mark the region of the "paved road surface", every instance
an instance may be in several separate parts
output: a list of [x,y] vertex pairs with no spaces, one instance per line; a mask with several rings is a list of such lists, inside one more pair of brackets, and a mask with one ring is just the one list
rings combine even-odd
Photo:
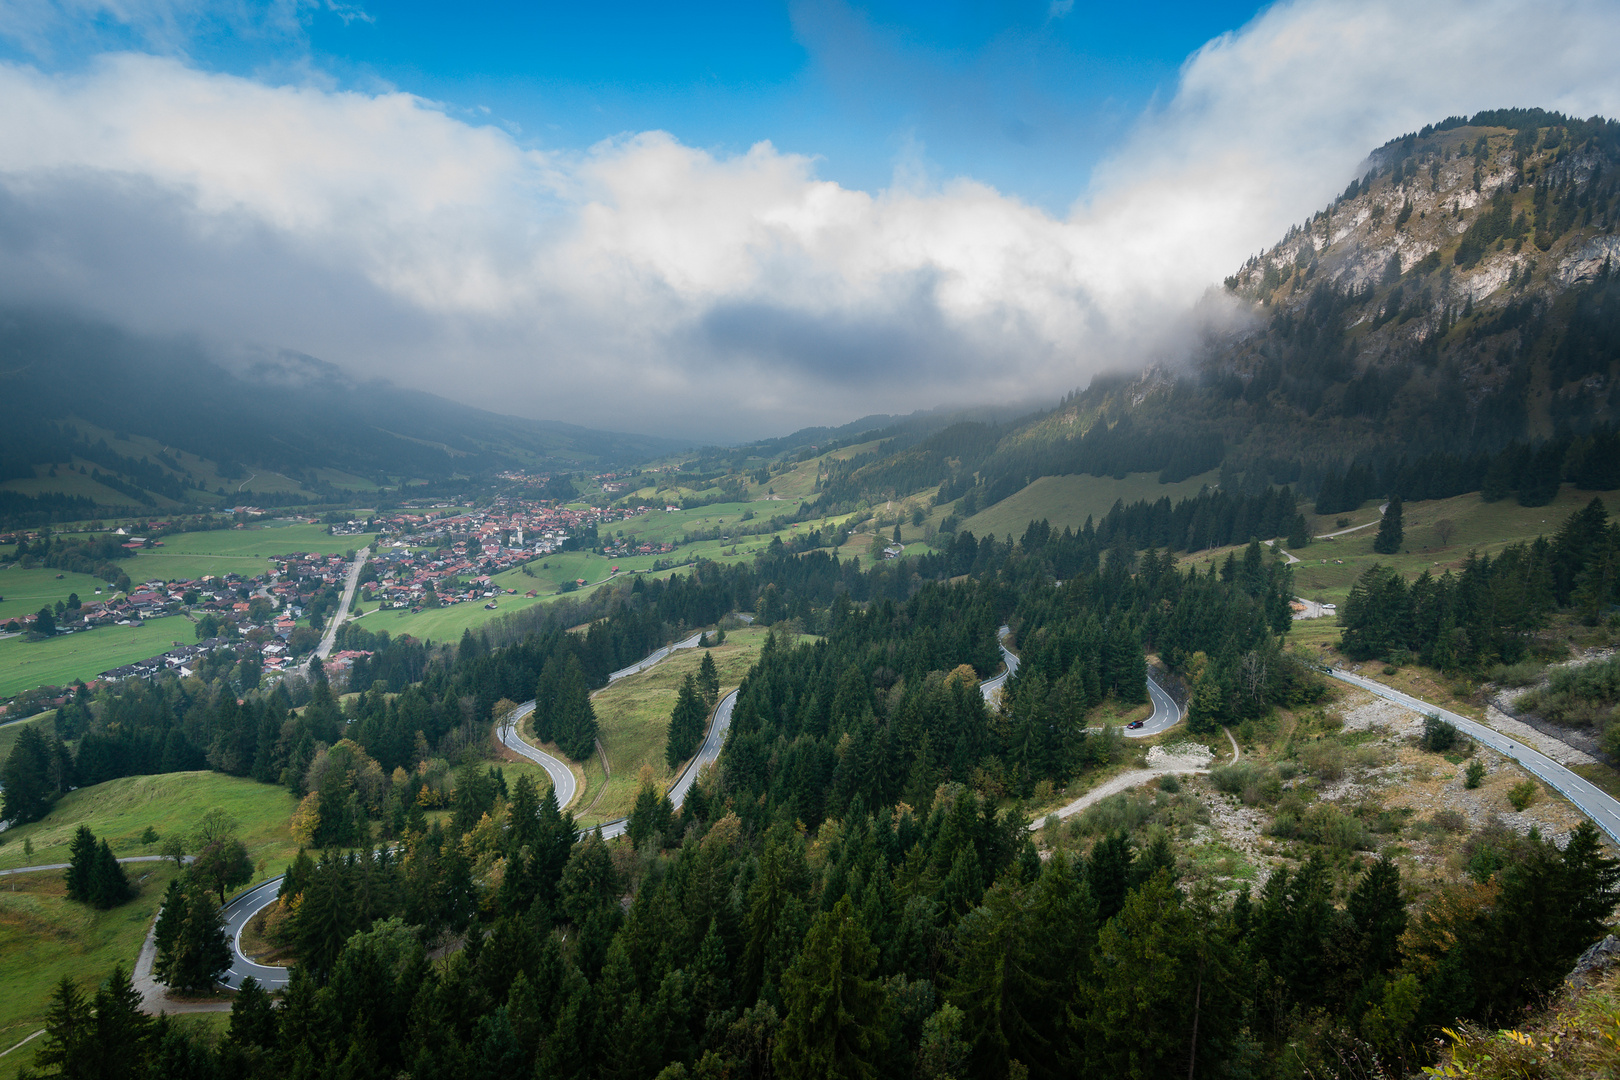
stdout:
[[1179,723],[1182,717],[1181,710],[1172,697],[1148,674],[1147,679],[1147,686],[1154,710],[1143,727],[1133,730],[1125,727],[1124,736],[1132,738],[1142,738],[1161,733]]
[[[233,899],[226,907],[227,931],[232,943],[233,965],[222,982],[229,987],[240,987],[242,979],[251,974],[264,987],[277,990],[288,985],[288,969],[255,964],[241,953],[240,931],[253,916],[276,899],[283,878],[279,876]],[[506,746],[541,765],[551,778],[560,808],[566,808],[577,795],[577,781],[567,764],[524,741],[517,733],[517,727],[534,709],[536,701],[530,700],[513,709],[499,735]],[[718,758],[738,692],[734,691],[721,701],[703,746],[669,793],[673,803],[678,809],[703,766]],[[678,649],[695,647],[701,633],[655,651],[637,664],[610,675],[610,682],[649,668]],[[622,835],[628,823],[622,819],[601,825],[604,839]],[[344,611],[363,562],[363,553],[350,575],[350,587],[345,596]]]
[[[39,871],[56,870],[66,870],[70,864],[66,863],[57,864],[45,864],[0,870],[0,876],[19,874]],[[170,856],[160,855],[147,855],[145,856],[122,857],[115,860],[122,864],[146,862],[159,862],[167,860]],[[191,856],[183,856],[184,860],[188,863],[193,860]]]
[[225,906],[226,931],[232,945],[233,962],[229,971],[220,981],[227,986],[240,989],[243,979],[251,974],[265,988],[273,990],[284,988],[289,982],[289,968],[255,964],[242,954],[240,941],[242,930],[250,919],[277,898],[284,877],[278,876],[234,898]]
[[986,702],[994,703],[996,693],[1002,689],[1009,677],[1016,673],[1019,663],[1019,658],[1005,647],[1004,640],[1010,633],[1010,628],[1004,625],[998,629],[998,646],[1006,669],[1003,673],[981,683],[981,691]]
[[1335,668],[1329,672],[1332,676],[1421,714],[1436,714],[1481,743],[1507,756],[1566,797],[1616,842],[1620,844],[1620,802],[1568,769],[1511,737],[1483,724],[1369,679]]
[[567,764],[527,742],[518,733],[518,727],[535,709],[536,702],[531,699],[513,710],[499,732],[501,740],[508,748],[540,765],[551,779],[558,803],[559,809],[566,809],[573,801],[577,793],[577,783],[573,772]]
[[1380,519],[1357,526],[1353,526],[1348,528],[1325,534],[1318,534],[1314,539],[1329,539],[1371,527],[1379,523],[1387,508],[1388,502],[1379,506]]
[[361,571],[371,551],[368,546],[357,551],[355,560],[350,569],[340,604],[333,615],[316,653],[324,661],[330,654],[334,646],[337,631],[347,615],[356,591]]
[[1265,544],[1273,548],[1285,557],[1286,565],[1291,565],[1303,561],[1291,553],[1283,549],[1276,547],[1275,540],[1266,540]]
[[662,647],[635,664],[610,674],[608,678],[608,686],[621,679],[649,669],[675,651],[696,647],[702,635],[701,631],[681,641]]

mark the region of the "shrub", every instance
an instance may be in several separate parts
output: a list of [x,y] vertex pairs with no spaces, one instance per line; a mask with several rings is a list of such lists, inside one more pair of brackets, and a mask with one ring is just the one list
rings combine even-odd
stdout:
[[1469,826],[1467,820],[1457,810],[1443,809],[1434,812],[1431,818],[1432,825],[1447,832],[1456,833],[1462,833],[1468,831]]
[[1234,795],[1241,794],[1251,781],[1257,771],[1251,762],[1241,761],[1236,763],[1214,767],[1210,773],[1211,781],[1220,792]]
[[1158,783],[1159,789],[1165,792],[1173,794],[1181,792],[1181,785],[1177,777],[1172,774],[1167,774],[1160,777]]
[[1321,741],[1308,744],[1301,750],[1300,757],[1305,768],[1324,782],[1331,782],[1341,778],[1345,770],[1345,756],[1343,748],[1337,742]]
[[1484,763],[1476,760],[1470,763],[1465,774],[1465,787],[1469,789],[1477,789],[1485,776],[1486,770]]
[[1503,664],[1495,666],[1490,672],[1489,677],[1492,682],[1509,687],[1525,687],[1537,681],[1545,669],[1543,665],[1534,661],[1523,661],[1513,664]]
[[1442,753],[1455,747],[1459,740],[1459,733],[1454,725],[1435,714],[1425,716],[1423,734],[1420,740],[1420,746],[1428,752]]
[[1538,792],[1538,788],[1535,782],[1527,779],[1513,785],[1508,791],[1508,800],[1515,810],[1521,812],[1527,809],[1536,799]]

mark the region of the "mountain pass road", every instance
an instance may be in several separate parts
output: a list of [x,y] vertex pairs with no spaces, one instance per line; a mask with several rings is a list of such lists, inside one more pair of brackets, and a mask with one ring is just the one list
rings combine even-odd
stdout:
[[1406,694],[1385,685],[1335,667],[1328,672],[1332,676],[1423,715],[1433,714],[1451,723],[1474,739],[1513,760],[1523,768],[1562,794],[1612,839],[1620,844],[1620,802],[1573,772],[1513,738],[1486,725]]

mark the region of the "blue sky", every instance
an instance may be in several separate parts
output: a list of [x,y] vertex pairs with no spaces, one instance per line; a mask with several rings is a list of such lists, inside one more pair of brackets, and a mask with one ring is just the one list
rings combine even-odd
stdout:
[[0,0],[0,295],[206,346],[230,364],[288,350],[507,413],[716,441],[945,404],[1052,400],[1103,372],[1186,363],[1209,327],[1240,316],[1217,283],[1340,192],[1373,147],[1446,116],[1517,104],[1620,116],[1620,6],[1612,0],[1287,0],[1267,5],[870,4],[809,0],[782,6],[341,3],[337,0]]

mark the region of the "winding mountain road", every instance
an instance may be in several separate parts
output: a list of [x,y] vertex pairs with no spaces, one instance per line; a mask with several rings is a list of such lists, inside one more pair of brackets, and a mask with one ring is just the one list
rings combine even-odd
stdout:
[[981,683],[981,692],[985,701],[994,704],[996,694],[1003,688],[1010,676],[1015,674],[1019,665],[1019,658],[1008,650],[1004,642],[1011,632],[1008,626],[1004,625],[999,628],[997,642],[1005,667],[1002,673]]
[[1124,728],[1124,735],[1129,738],[1143,738],[1161,733],[1178,724],[1182,718],[1182,711],[1168,692],[1154,680],[1150,670],[1146,680],[1149,695],[1155,710],[1140,729]]
[[[231,942],[233,957],[231,968],[220,981],[228,987],[239,988],[243,979],[251,975],[261,986],[273,990],[284,988],[291,978],[287,968],[257,964],[242,953],[241,934],[250,919],[276,899],[284,876],[279,876],[233,898],[225,908],[227,934]],[[566,809],[579,793],[575,777],[568,764],[526,742],[518,733],[519,724],[533,712],[536,702],[530,699],[509,713],[498,734],[504,745],[543,767],[552,781],[560,809]],[[737,695],[735,689],[719,703],[703,745],[670,790],[671,801],[678,809],[703,767],[719,757]],[[636,664],[609,675],[609,684],[646,670],[677,650],[696,647],[702,636],[702,632],[654,651]],[[625,818],[599,825],[604,839],[622,835],[628,826]],[[351,572],[342,610],[346,609],[365,557],[361,552]]]
[[1620,844],[1620,802],[1570,770],[1515,739],[1484,724],[1409,695],[1378,682],[1334,667],[1327,674],[1422,715],[1434,714],[1447,721],[1479,742],[1504,755],[1563,795],[1612,839]]

